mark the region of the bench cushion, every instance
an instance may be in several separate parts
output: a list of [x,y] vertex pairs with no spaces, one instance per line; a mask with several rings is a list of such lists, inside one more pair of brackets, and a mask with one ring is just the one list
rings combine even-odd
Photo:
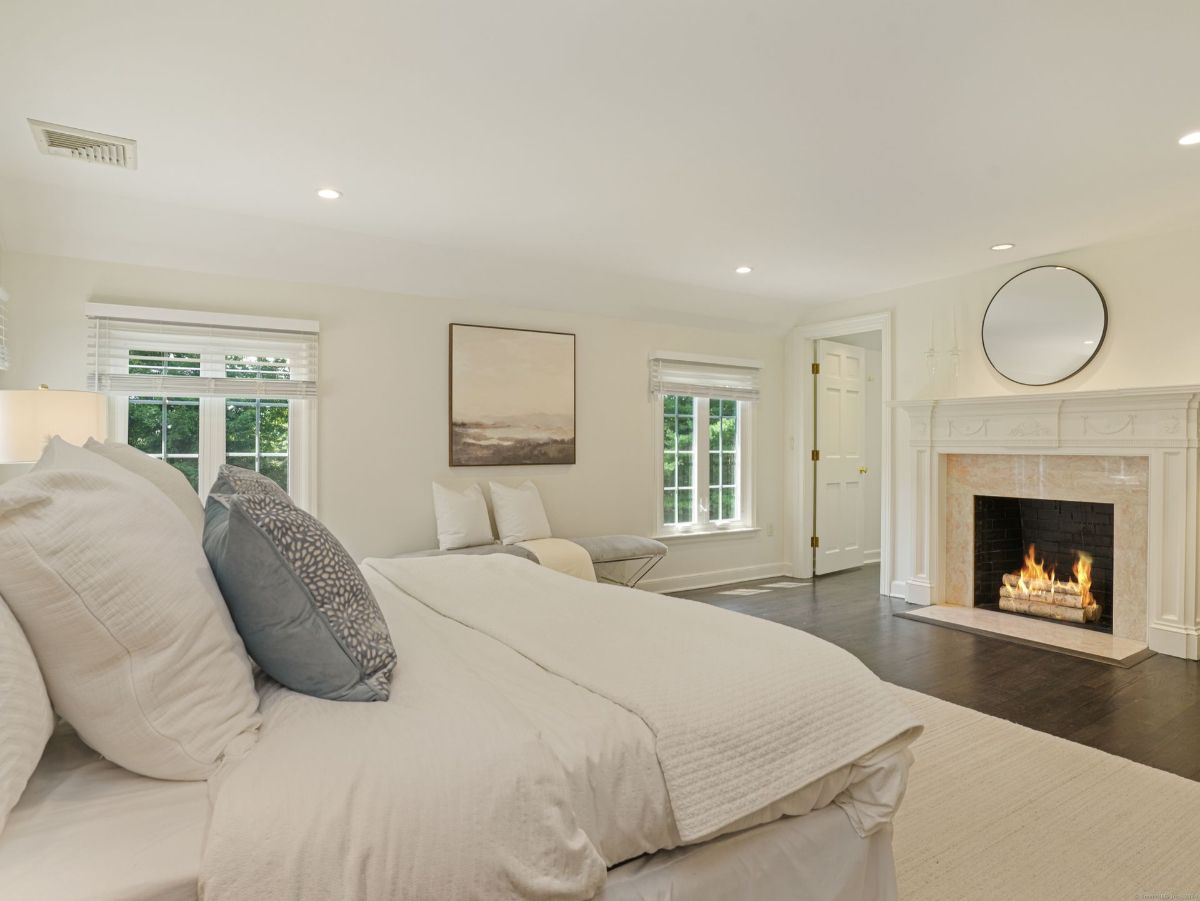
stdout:
[[653,539],[632,535],[609,535],[570,539],[585,549],[595,564],[650,557],[661,557],[666,555],[668,548],[664,543]]
[[507,554],[537,562],[536,556],[526,549],[517,545],[506,545],[495,543],[485,545],[473,546],[448,550],[427,550],[405,553],[396,556],[403,557],[413,557],[436,556],[449,554],[464,555]]

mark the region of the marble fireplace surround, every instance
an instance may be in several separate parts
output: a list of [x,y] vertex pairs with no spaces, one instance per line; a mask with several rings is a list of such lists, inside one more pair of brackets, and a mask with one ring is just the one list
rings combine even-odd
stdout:
[[1113,634],[1117,637],[1146,642],[1146,542],[1149,469],[1147,456],[1111,456],[1007,454],[948,454],[945,458],[945,517],[943,563],[946,576],[944,596],[949,602],[969,607],[974,605],[974,497],[978,495],[1113,503]]
[[894,406],[906,412],[909,426],[908,459],[899,466],[910,494],[900,499],[898,525],[912,529],[910,576],[905,586],[908,603],[972,605],[972,497],[976,494],[1114,503],[1114,636],[1144,641],[1153,651],[1191,659],[1200,659],[1197,566],[1200,531],[1198,519],[1200,385],[1165,388],[895,402]]

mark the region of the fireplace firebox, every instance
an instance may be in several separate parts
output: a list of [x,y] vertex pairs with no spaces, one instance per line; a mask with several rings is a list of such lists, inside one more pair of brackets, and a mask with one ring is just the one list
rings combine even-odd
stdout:
[[1046,619],[1112,634],[1113,627],[1114,504],[975,495],[974,500],[974,603],[976,607]]

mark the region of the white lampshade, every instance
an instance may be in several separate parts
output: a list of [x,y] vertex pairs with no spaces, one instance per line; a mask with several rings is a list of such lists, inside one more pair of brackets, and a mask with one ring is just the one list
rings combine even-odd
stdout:
[[72,444],[83,444],[90,436],[102,441],[107,435],[107,408],[105,395],[91,392],[40,389],[36,390],[0,390],[0,464],[31,463],[39,459],[49,438],[57,434]]

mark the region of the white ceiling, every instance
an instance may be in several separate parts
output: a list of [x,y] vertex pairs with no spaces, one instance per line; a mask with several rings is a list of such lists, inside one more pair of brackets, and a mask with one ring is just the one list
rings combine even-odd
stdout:
[[[356,0],[177,1],[4,0],[0,7],[0,240],[8,248],[412,292],[616,310],[639,306],[778,325],[802,303],[856,296],[981,268],[1000,262],[990,244],[1014,241],[1007,261],[1193,221],[1200,212],[1200,148],[1177,147],[1177,137],[1200,126],[1195,50],[1200,10],[1195,0],[1012,0],[1000,4],[953,0],[652,0]],[[140,168],[131,173],[37,154],[27,116],[138,139]],[[320,202],[312,192],[324,184],[343,190],[342,201]]]

